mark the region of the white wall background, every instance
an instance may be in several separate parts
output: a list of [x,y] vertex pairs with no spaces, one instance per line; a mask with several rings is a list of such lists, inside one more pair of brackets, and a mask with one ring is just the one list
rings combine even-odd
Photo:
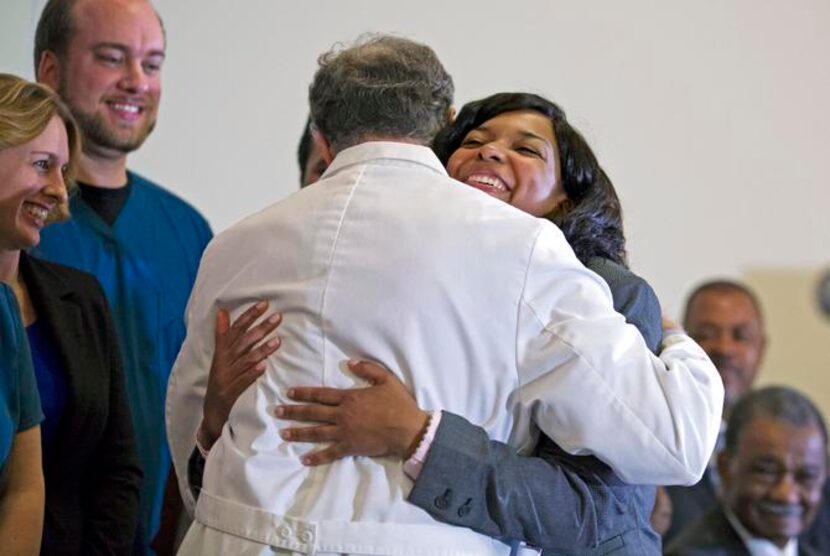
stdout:
[[[791,382],[810,388],[830,412],[830,321],[821,321],[810,304],[815,273],[830,263],[830,186],[826,172],[830,139],[830,3],[825,0],[628,0],[420,1],[373,0],[294,2],[275,0],[157,0],[169,37],[162,108],[157,132],[131,160],[131,167],[168,186],[201,209],[217,230],[297,189],[298,173],[293,153],[307,112],[305,98],[317,56],[337,41],[349,41],[365,31],[396,32],[433,45],[456,81],[458,104],[503,89],[539,92],[560,103],[597,152],[623,199],[632,267],[651,281],[669,313],[677,315],[687,288],[710,275],[743,277],[758,287],[777,334],[795,339],[773,338],[764,379]],[[0,0],[0,70],[31,76],[32,30],[43,0]],[[800,279],[767,279],[783,273]]]

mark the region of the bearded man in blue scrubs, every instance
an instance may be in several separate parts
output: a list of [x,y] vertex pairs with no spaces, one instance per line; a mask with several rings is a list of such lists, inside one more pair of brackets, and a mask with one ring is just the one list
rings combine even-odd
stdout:
[[127,170],[127,154],[139,148],[155,126],[161,91],[161,76],[166,44],[162,22],[152,5],[146,0],[50,0],[44,9],[36,31],[35,60],[37,79],[58,91],[80,125],[83,135],[83,151],[79,167],[79,193],[71,201],[72,220],[45,229],[37,255],[94,274],[102,284],[110,305],[121,344],[128,397],[130,401],[138,449],[145,477],[141,493],[141,532],[136,551],[149,553],[149,544],[158,529],[164,490],[170,467],[164,424],[164,403],[168,376],[185,334],[183,316],[202,252],[213,234],[204,218],[189,204],[149,180]]

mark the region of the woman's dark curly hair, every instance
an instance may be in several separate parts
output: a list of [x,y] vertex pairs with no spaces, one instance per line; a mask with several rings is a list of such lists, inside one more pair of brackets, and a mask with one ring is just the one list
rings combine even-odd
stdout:
[[551,221],[561,229],[576,255],[584,263],[594,257],[606,258],[627,266],[621,206],[614,187],[582,135],[570,125],[563,110],[555,104],[540,96],[528,93],[499,93],[464,105],[454,122],[440,131],[433,141],[433,149],[445,166],[451,154],[457,150],[468,133],[498,115],[511,111],[531,110],[548,117],[551,121],[559,153],[561,180],[567,199],[549,214],[543,216]]

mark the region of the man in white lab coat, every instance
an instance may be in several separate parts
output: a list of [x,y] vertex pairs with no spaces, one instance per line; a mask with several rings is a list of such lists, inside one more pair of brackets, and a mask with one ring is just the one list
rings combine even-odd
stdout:
[[405,39],[379,36],[324,56],[309,93],[316,138],[331,164],[319,182],[250,217],[218,236],[206,250],[188,309],[188,335],[173,372],[168,392],[168,433],[181,486],[187,484],[187,461],[193,447],[214,348],[213,324],[219,307],[238,315],[253,300],[265,299],[283,312],[282,348],[269,358],[266,373],[239,398],[208,457],[195,518],[179,554],[322,554],[481,555],[510,553],[506,545],[471,531],[442,524],[405,500],[411,485],[398,458],[348,458],[320,467],[305,467],[300,460],[312,447],[282,441],[273,408],[288,401],[286,388],[305,385],[345,388],[360,384],[345,364],[352,357],[370,357],[397,371],[423,408],[448,409],[484,426],[491,438],[509,441],[519,450],[531,447],[540,428],[569,452],[596,454],[625,480],[642,484],[693,483],[701,476],[717,436],[723,392],[719,376],[701,349],[682,333],[673,337],[659,359],[650,352],[637,330],[614,311],[606,283],[579,263],[558,228],[449,178],[427,144],[451,113],[453,82],[430,48]]

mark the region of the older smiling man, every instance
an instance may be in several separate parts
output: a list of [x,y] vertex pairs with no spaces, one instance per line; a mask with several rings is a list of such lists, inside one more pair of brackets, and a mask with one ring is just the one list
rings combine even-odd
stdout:
[[771,387],[751,392],[735,404],[726,438],[726,446],[718,461],[722,485],[721,504],[713,508],[670,544],[666,552],[670,556],[816,556],[820,553],[798,541],[798,536],[806,530],[817,514],[826,477],[827,430],[820,413],[805,396],[789,388]]

